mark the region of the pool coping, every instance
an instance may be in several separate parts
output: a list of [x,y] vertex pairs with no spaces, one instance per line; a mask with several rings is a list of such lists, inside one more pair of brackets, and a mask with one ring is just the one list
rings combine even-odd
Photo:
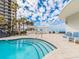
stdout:
[[[63,35],[61,34],[46,34],[42,37],[38,37],[38,34],[37,37],[35,36],[30,35],[32,36],[14,36],[8,37],[8,39],[9,40],[13,38],[13,39],[22,38],[35,38],[42,39],[51,43],[55,45],[57,48],[53,53],[53,51],[46,55],[43,59],[73,59],[78,58],[79,59],[79,52],[78,54],[79,50],[79,44],[75,44],[72,42],[66,41],[69,39],[63,38]],[[0,38],[0,40],[6,40],[7,38],[7,37],[5,38]],[[49,40],[48,41],[48,39],[49,39]]]
[[[47,42],[47,43],[52,45],[55,49],[47,54],[47,55],[52,52],[54,53],[52,54],[54,54],[57,48],[54,44],[48,41],[43,38],[38,38],[40,37],[36,38],[38,37],[33,37],[24,35],[22,36],[12,36],[8,37],[0,38],[1,42],[3,39],[3,41],[6,40],[6,41],[11,40],[16,40],[17,39],[18,40],[22,38],[23,39],[27,38],[26,39],[30,38],[34,39],[38,39],[42,41]],[[44,55],[43,59],[45,57]]]
[[52,43],[48,42],[49,41],[42,39],[44,38],[35,37],[23,36],[16,36],[18,37],[14,36],[10,36],[12,37],[8,37],[0,38],[1,42],[3,40],[13,40],[26,39],[31,38],[35,40],[36,39],[38,39],[47,43],[51,45],[56,49],[58,48]]

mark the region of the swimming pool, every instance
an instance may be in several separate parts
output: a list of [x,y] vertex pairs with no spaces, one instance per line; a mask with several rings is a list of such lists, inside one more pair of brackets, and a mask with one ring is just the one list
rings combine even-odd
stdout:
[[18,38],[20,39],[12,40],[1,40],[0,43],[0,59],[42,59],[45,55],[51,51],[55,50],[57,48],[55,46],[48,42],[40,39],[30,38]]

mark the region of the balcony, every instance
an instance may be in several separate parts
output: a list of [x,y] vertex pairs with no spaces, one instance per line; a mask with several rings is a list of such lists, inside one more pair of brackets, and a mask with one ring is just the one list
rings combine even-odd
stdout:
[[11,18],[11,16],[5,16],[6,19]]
[[4,4],[5,3],[0,0],[0,4]]
[[5,16],[11,16],[11,13],[5,13]]
[[71,15],[76,13],[79,12],[79,0],[71,0],[71,2],[66,5],[63,9],[59,16],[60,18],[64,19]]

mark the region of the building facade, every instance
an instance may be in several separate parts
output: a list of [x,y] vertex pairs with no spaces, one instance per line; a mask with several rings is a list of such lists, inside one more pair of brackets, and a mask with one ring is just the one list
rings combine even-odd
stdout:
[[[16,18],[16,14],[17,8],[16,7],[17,5],[16,0],[0,0],[0,16],[2,17],[5,22],[3,22],[3,24],[5,23],[10,25],[8,26],[10,29],[11,25],[11,20],[14,18]],[[1,19],[1,18],[0,17],[0,19]],[[2,23],[1,23],[1,24],[2,24]]]
[[65,20],[66,24],[66,31],[69,32],[79,32],[79,2],[78,4],[79,0],[72,0],[64,7],[59,16],[60,18]]

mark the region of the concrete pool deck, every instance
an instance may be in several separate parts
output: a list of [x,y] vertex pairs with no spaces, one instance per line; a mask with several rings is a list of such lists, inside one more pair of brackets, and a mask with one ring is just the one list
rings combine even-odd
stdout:
[[51,52],[44,57],[43,59],[79,59],[79,44],[75,44],[72,42],[68,42],[66,38],[63,38],[63,34],[43,34],[42,36],[39,34],[34,35],[36,34],[29,34],[31,35],[23,36],[15,36],[4,38],[0,38],[0,40],[4,40],[8,39],[8,40],[12,39],[21,38],[37,38],[42,39],[51,43],[57,47],[57,49],[56,50]]

